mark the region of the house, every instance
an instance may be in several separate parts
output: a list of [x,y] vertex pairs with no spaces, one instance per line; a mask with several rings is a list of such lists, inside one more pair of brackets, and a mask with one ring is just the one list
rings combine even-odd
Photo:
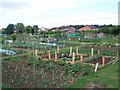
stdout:
[[70,27],[69,32],[71,33],[75,33],[75,28],[71,26]]
[[84,31],[89,30],[96,30],[96,28],[97,27],[88,25],[84,27],[83,27],[78,30],[82,31],[86,30]]
[[66,31],[63,31],[67,34],[74,34],[75,32],[75,28],[72,26],[68,27],[65,29],[67,30],[63,29]]
[[100,38],[103,38],[104,37],[104,33],[100,32],[99,34],[96,35]]

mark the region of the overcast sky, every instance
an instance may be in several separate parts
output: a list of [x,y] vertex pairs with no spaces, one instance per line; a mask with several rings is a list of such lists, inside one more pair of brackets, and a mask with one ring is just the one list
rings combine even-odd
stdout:
[[94,24],[118,24],[118,1],[120,0],[0,0],[0,28],[4,28],[8,26],[7,25],[11,23],[14,24],[21,22],[26,26],[29,25],[34,26],[32,25],[37,25],[40,27],[44,27],[48,28],[55,27],[65,25],[69,25]]

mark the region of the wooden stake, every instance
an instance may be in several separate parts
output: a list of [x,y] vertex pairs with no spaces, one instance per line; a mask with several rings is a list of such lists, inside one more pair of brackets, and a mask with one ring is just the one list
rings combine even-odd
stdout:
[[106,57],[102,56],[102,64],[104,67],[105,63],[105,58]]
[[57,52],[59,55],[59,46],[57,46]]
[[55,51],[55,60],[57,60],[57,51]]
[[36,58],[37,56],[37,54],[38,50],[36,48],[35,53]]
[[75,53],[73,51],[72,62],[76,61],[75,60]]
[[76,55],[78,55],[78,47],[76,47]]
[[48,51],[48,57],[50,61],[51,58],[50,51]]
[[91,56],[93,56],[93,48],[91,48]]
[[72,54],[72,47],[70,47],[70,55],[69,56],[73,55]]
[[100,50],[98,50],[98,54],[100,54]]
[[116,57],[118,60],[119,58],[119,52],[117,50]]
[[81,62],[83,62],[83,55],[81,55],[80,63]]

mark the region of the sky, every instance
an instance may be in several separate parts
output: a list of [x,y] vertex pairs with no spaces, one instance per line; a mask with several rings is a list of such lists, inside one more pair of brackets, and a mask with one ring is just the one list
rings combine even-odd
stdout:
[[55,27],[66,25],[82,25],[80,24],[86,25],[97,24],[101,25],[106,24],[108,25],[109,24],[117,25],[118,23],[118,4],[119,0],[0,0],[0,28],[5,28],[9,25],[7,24],[13,24],[22,23],[26,26],[29,25],[34,26],[32,25],[37,25],[40,27],[50,28]]

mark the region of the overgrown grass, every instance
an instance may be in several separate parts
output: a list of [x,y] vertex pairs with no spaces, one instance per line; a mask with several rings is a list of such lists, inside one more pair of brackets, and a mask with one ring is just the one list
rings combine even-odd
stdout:
[[109,65],[99,69],[96,73],[92,73],[87,76],[79,77],[74,83],[63,86],[63,87],[68,88],[82,88],[86,87],[86,85],[90,83],[99,84],[107,88],[118,88],[118,62],[113,65]]

